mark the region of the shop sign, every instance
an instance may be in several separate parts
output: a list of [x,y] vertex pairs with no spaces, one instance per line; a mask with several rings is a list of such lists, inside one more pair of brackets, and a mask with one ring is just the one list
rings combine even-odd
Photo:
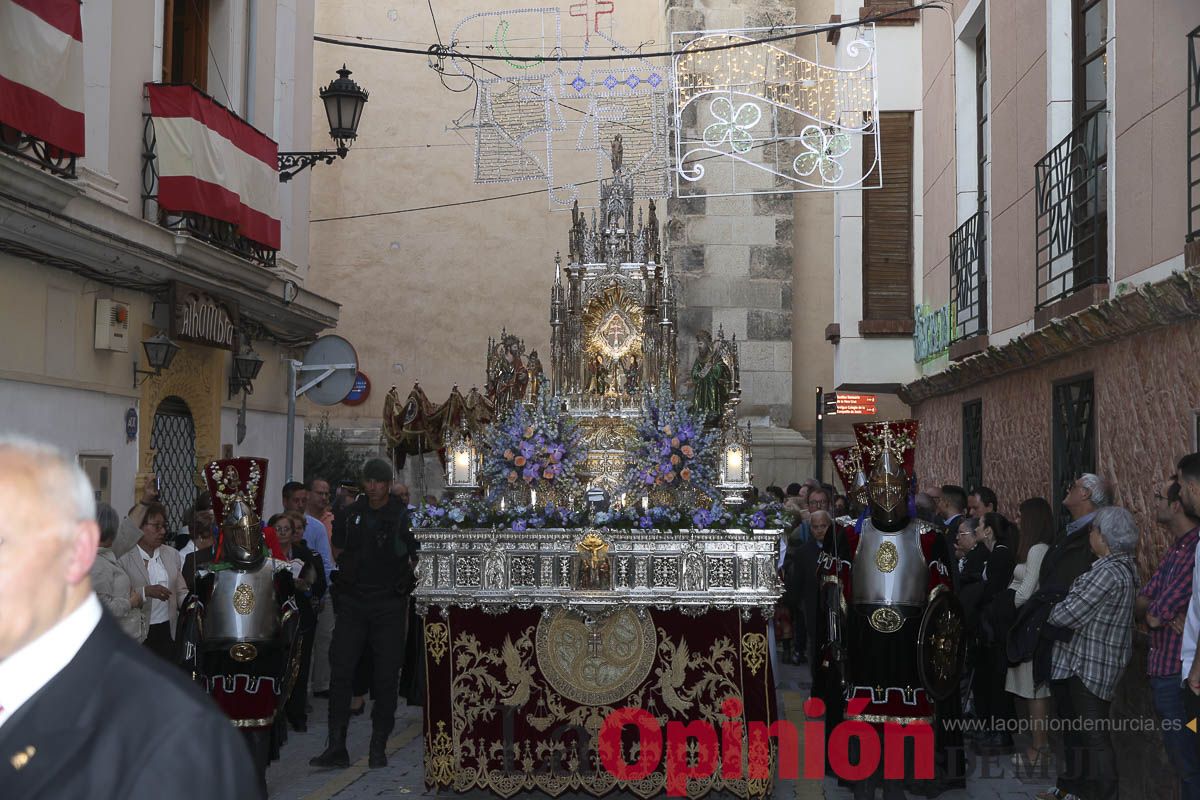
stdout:
[[236,304],[213,296],[202,290],[176,283],[173,289],[171,313],[171,338],[194,342],[212,347],[234,350],[238,320],[238,310]]
[[948,304],[936,309],[931,309],[925,305],[916,305],[914,313],[914,360],[918,363],[926,363],[946,354],[949,349],[953,314],[951,305]]

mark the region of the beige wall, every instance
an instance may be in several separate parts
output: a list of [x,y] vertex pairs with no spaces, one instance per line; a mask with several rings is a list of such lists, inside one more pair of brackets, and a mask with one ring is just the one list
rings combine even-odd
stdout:
[[[1139,282],[1164,277],[1168,268],[1181,269],[1185,228],[1186,116],[1186,32],[1200,24],[1200,7],[1190,0],[1154,0],[1148,3],[1114,3],[1116,15],[1109,20],[1110,174],[1110,274],[1117,281]],[[991,295],[989,331],[993,345],[1012,337],[999,335],[1032,322],[1036,279],[1036,208],[1034,164],[1066,134],[1048,110],[1062,85],[1062,59],[1047,51],[1048,14],[1056,11],[1043,0],[986,3],[991,97],[991,179],[988,277]],[[974,75],[955,75],[954,36],[950,24],[924,25],[924,97],[931,118],[925,138],[925,207],[924,298],[933,307],[946,303],[949,295],[949,235],[965,217],[956,207],[956,194],[963,192],[963,166],[957,164],[952,126],[974,125],[974,107],[960,105],[955,113],[955,80],[973,85]],[[1070,15],[1053,23],[1059,39]],[[969,4],[956,1],[954,11],[956,22]],[[974,152],[957,154],[973,162]]]
[[1155,0],[1145,4],[1116,3],[1115,106],[1111,122],[1115,135],[1115,165],[1110,158],[1118,188],[1113,206],[1116,218],[1114,275],[1118,282],[1182,254],[1186,227],[1186,118],[1187,52],[1186,33],[1200,25],[1200,5],[1191,0]]
[[[280,142],[282,149],[309,149],[310,118],[316,99],[310,46],[315,0],[295,0],[287,4],[255,3],[256,38],[252,48],[254,81],[253,108],[246,114],[245,75],[247,71],[245,44],[248,0],[221,0],[214,2],[211,20],[224,87],[210,56],[209,94],[241,115],[245,114],[257,129]],[[107,150],[107,176],[117,183],[106,200],[134,217],[142,218],[142,172],[144,93],[144,83],[161,79],[161,55],[155,46],[161,39],[152,5],[142,0],[112,0],[111,38],[90,36],[85,22],[84,47],[112,48],[108,87],[88,80],[86,92],[108,91]],[[283,226],[283,244],[279,257],[302,270],[307,266],[308,177],[304,176],[280,187],[280,210]],[[288,7],[288,25],[278,27],[277,5]],[[329,146],[327,127],[315,141],[320,148]],[[276,40],[281,34],[289,37],[279,46],[288,58],[278,59]],[[332,68],[322,72],[323,85],[334,77]],[[300,132],[297,142],[292,142],[292,130]],[[80,164],[89,166],[87,157]],[[161,10],[162,0],[155,0]]]
[[[148,370],[141,340],[167,324],[165,305],[160,304],[155,315],[152,296],[141,292],[103,285],[63,270],[53,269],[0,252],[0,284],[7,290],[0,294],[0,341],[14,344],[0,349],[0,397],[6,400],[0,413],[0,431],[16,431],[50,440],[70,452],[104,453],[113,456],[113,503],[122,510],[134,499],[134,473],[149,470],[149,463],[137,453],[149,447],[150,425],[159,400],[170,393],[184,396],[197,422],[197,455],[220,458],[222,445],[234,445],[237,455],[263,455],[271,458],[270,486],[282,487],[284,441],[253,452],[236,446],[234,426],[218,424],[217,415],[240,408],[240,396],[227,400],[227,379],[232,370],[232,356],[227,351],[186,343],[170,369],[133,387],[133,362]],[[298,357],[294,351],[263,341],[253,343],[264,362],[246,406],[263,420],[285,415],[287,376],[282,356]],[[95,304],[98,297],[130,304],[129,353],[94,349]],[[125,445],[123,411],[131,406],[140,408],[141,430],[139,443]],[[208,420],[203,432],[199,420]],[[207,365],[198,370],[193,362]]]
[[[820,386],[831,392],[834,388],[834,346],[824,338],[825,327],[834,321],[834,193],[813,192],[794,195],[792,314],[792,428],[812,432],[815,427],[815,387]],[[835,10],[834,0],[796,0],[796,20],[804,25],[829,19]],[[835,49],[832,44],[824,43],[820,46],[822,61],[833,64]],[[844,426],[831,420],[829,430],[837,430]]]
[[[395,383],[405,395],[417,379],[434,402],[442,402],[455,382],[464,390],[483,384],[486,341],[506,326],[548,364],[549,298],[556,250],[566,254],[570,214],[549,211],[544,184],[528,182],[477,186],[473,181],[474,130],[446,131],[453,120],[471,108],[475,92],[447,92],[424,58],[317,44],[313,63],[318,83],[344,62],[370,94],[357,141],[346,160],[313,171],[311,244],[312,266],[308,287],[343,304],[338,331],[355,345],[362,369],[373,382],[372,395],[364,405],[328,409],[338,425],[377,428],[386,390]],[[321,33],[363,35],[410,42],[436,41],[428,7],[423,3],[354,2],[321,2],[316,27]],[[658,3],[624,3],[614,16],[614,37],[623,42],[654,40],[656,50],[665,41],[662,11]],[[446,38],[459,20],[476,12],[513,8],[511,2],[435,2],[440,34]],[[529,191],[525,197],[435,210],[330,222],[320,218],[443,204]],[[570,17],[562,4],[564,49],[579,53],[581,19]],[[323,111],[317,107],[313,120],[313,142],[328,136]],[[574,139],[558,136],[557,148],[569,148]],[[515,71],[500,62],[495,71],[510,75]],[[665,223],[665,204],[659,204],[660,220]]]

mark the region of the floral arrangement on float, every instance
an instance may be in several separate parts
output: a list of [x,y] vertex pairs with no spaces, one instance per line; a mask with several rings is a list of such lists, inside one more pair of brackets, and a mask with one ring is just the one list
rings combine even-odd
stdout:
[[636,429],[637,444],[633,451],[634,463],[625,476],[622,489],[631,497],[648,496],[655,506],[710,507],[717,497],[715,469],[718,431],[705,428],[703,417],[692,412],[686,401],[674,399],[664,391],[647,396],[645,412]]
[[486,429],[482,437],[482,479],[488,490],[488,500],[494,502],[505,495],[531,497],[533,492],[542,493],[544,497],[566,499],[580,489],[578,474],[587,457],[587,451],[579,425],[567,415],[558,412],[558,399],[547,395],[529,406],[517,402],[509,414]]
[[508,506],[501,510],[479,497],[469,497],[441,505],[425,505],[413,513],[413,528],[474,529],[510,529],[518,532],[540,529],[568,529],[592,527],[614,530],[678,531],[686,529],[769,530],[790,528],[796,522],[780,503],[766,503],[734,510],[715,503],[706,508],[684,509],[668,506],[633,505],[609,511],[578,510],[552,504]]

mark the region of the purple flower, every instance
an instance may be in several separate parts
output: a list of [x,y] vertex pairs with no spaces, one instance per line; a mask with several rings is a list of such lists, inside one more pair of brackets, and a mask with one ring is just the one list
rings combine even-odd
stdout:
[[653,523],[649,516],[641,516],[639,519],[639,527],[643,529],[648,529],[652,527]]
[[512,523],[512,529],[517,532],[522,532],[526,530],[528,526],[525,520],[519,519]]
[[712,517],[708,511],[704,509],[697,509],[692,515],[692,520],[696,528],[706,528],[712,523]]
[[751,525],[754,528],[761,529],[766,527],[766,514],[760,510],[752,514],[750,519]]
[[518,446],[519,453],[528,460],[534,455],[535,449],[534,445],[527,441],[522,441]]

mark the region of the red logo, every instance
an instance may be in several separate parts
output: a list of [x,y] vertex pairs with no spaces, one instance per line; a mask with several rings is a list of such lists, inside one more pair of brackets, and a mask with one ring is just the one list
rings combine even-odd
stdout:
[[[665,740],[666,791],[669,796],[686,796],[688,779],[712,777],[720,763],[721,778],[770,779],[770,739],[776,740],[778,778],[795,781],[799,776],[799,732],[789,720],[742,723],[743,703],[738,697],[729,697],[721,707],[726,718],[718,727],[702,721],[666,723]],[[932,726],[923,722],[901,724],[886,722],[881,725],[850,719],[838,724],[826,735],[824,702],[813,697],[804,704],[804,778],[819,780],[825,776],[826,760],[837,777],[853,782],[865,780],[877,771],[882,759],[884,779],[930,779],[934,773],[934,739]],[[637,781],[657,770],[664,757],[664,733],[657,719],[642,708],[621,708],[608,715],[599,733],[598,750],[602,765],[620,781]],[[622,735],[627,727],[635,728],[639,746],[636,762],[629,763],[622,753]],[[913,776],[905,775],[905,744],[911,738],[914,746]],[[847,716],[856,716],[864,710],[868,702],[860,697],[848,703]],[[851,742],[857,742],[857,760],[850,761]]]

